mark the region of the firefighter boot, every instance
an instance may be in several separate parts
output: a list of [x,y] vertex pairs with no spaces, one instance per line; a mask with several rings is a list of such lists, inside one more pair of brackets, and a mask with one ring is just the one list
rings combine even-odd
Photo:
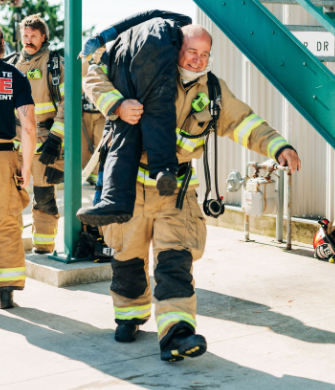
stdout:
[[162,348],[161,355],[161,360],[173,362],[182,360],[186,357],[194,358],[199,356],[206,352],[207,346],[206,340],[203,336],[194,334],[187,328],[178,328],[172,335],[166,345]]
[[12,308],[14,307],[13,296],[13,291],[0,291],[0,309],[7,309]]
[[123,323],[125,324],[119,324],[116,329],[115,334],[115,340],[118,342],[123,342],[127,343],[136,341],[136,334],[139,330],[139,326],[138,325]]
[[173,195],[177,187],[177,183],[176,176],[170,172],[168,171],[162,171],[157,174],[156,179],[156,186],[159,192],[160,197],[161,196],[166,196]]
[[109,204],[102,200],[102,201],[95,205],[87,208],[83,208],[79,209],[76,215],[79,220],[85,224],[95,227],[98,226],[105,226],[114,223],[122,223],[127,222],[131,219],[132,215],[128,212],[115,210],[114,208],[109,207]]

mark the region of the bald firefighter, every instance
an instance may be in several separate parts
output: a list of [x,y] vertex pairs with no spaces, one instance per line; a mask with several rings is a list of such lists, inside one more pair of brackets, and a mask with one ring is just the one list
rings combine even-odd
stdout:
[[[0,309],[8,309],[14,307],[13,296],[13,290],[23,290],[25,283],[25,257],[18,218],[22,211],[29,203],[29,197],[24,188],[29,185],[31,168],[36,142],[36,125],[34,111],[34,104],[29,83],[26,77],[14,67],[0,60],[0,174],[0,196],[1,200],[0,211]],[[14,109],[16,109],[21,122],[22,156],[20,165],[18,161],[13,141],[16,134],[16,129]],[[3,33],[0,27],[0,58],[2,58],[5,51]]]
[[[178,188],[172,196],[159,196],[155,181],[149,177],[147,162],[147,153],[143,151],[137,178],[137,193],[133,217],[129,222],[121,224],[114,223],[103,228],[106,243],[115,250],[112,261],[112,281],[110,289],[113,300],[116,324],[115,339],[120,342],[128,342],[135,341],[139,326],[145,324],[151,316],[152,300],[150,281],[148,272],[149,248],[152,242],[154,257],[154,272],[155,284],[154,291],[155,313],[162,361],[177,361],[202,355],[207,349],[205,337],[196,334],[196,307],[195,284],[192,274],[193,262],[201,258],[205,248],[206,234],[205,220],[197,200],[196,189],[199,183],[194,170],[191,165],[192,159],[201,157],[205,146],[205,141],[211,122],[218,136],[227,136],[233,141],[260,154],[276,160],[282,165],[288,165],[291,173],[300,169],[300,161],[295,150],[276,130],[271,127],[247,105],[235,97],[223,80],[218,79],[210,72],[212,63],[210,56],[212,41],[210,34],[200,26],[190,25],[181,29],[183,39],[178,60],[177,93],[175,103],[177,118],[176,130],[177,136],[176,148],[179,165],[179,172],[177,176]],[[107,74],[97,67],[87,74],[84,85],[86,94],[96,104],[102,94],[115,89],[109,68]],[[108,116],[112,120],[119,118],[128,123],[140,122],[141,114],[134,110],[135,101],[125,99],[114,111],[114,115]],[[212,90],[216,90],[216,98],[221,97],[221,110],[217,113],[210,111],[208,106],[199,111],[192,109],[192,104],[205,94],[216,105]],[[110,108],[104,106],[104,112],[108,113]],[[109,105],[115,108],[115,100]],[[213,123],[213,115],[218,117]],[[122,87],[118,91],[122,96]]]
[[[20,24],[23,48],[18,58],[13,58],[16,68],[26,75],[31,85],[33,98],[35,103],[35,113],[37,121],[37,141],[35,153],[32,165],[33,187],[33,203],[32,207],[33,223],[33,249],[36,254],[50,253],[54,251],[59,215],[56,199],[56,185],[64,180],[64,161],[61,153],[64,139],[64,68],[60,61],[59,53],[49,51],[49,29],[39,13],[25,17]],[[18,117],[17,126],[17,136],[15,140],[15,144],[21,152],[21,125]]]

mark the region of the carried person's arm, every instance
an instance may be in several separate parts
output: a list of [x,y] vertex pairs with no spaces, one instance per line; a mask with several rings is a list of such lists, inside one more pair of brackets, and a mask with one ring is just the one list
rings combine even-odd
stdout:
[[21,136],[22,154],[22,158],[23,162],[21,168],[21,175],[23,179],[21,186],[23,188],[28,187],[30,180],[30,175],[32,163],[36,145],[36,121],[33,103],[28,105],[21,106],[17,108],[17,109],[21,126]]
[[301,162],[296,151],[279,132],[267,124],[263,118],[254,113],[248,105],[236,98],[228,88],[225,82],[220,81],[222,96],[222,108],[218,122],[218,135],[223,136],[227,136],[232,140],[243,146],[260,154],[271,158],[277,161],[280,165],[289,167],[291,173],[301,169]]

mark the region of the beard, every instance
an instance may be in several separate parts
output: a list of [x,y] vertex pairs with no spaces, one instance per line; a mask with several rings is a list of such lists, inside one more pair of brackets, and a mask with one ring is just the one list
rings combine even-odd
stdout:
[[5,52],[5,45],[1,45],[0,43],[0,58],[2,58]]

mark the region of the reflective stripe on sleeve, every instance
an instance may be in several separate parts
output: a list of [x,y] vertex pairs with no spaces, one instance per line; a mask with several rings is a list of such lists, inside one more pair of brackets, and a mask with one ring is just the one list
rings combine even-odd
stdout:
[[177,145],[183,149],[191,153],[198,147],[204,144],[205,142],[205,137],[195,138],[197,139],[190,139],[182,136],[183,133],[189,135],[188,133],[181,129],[177,128],[176,130],[177,136]]
[[136,318],[141,319],[150,317],[151,313],[151,304],[147,304],[149,305],[145,305],[132,307],[121,308],[114,306],[115,314],[115,318],[117,319],[124,320],[128,320]]
[[101,70],[106,74],[108,74],[108,71],[106,66],[102,65],[101,67],[100,65]]
[[157,322],[158,334],[159,338],[160,336],[165,329],[169,326],[170,329],[170,325],[174,323],[177,323],[181,321],[185,321],[191,325],[195,328],[196,327],[196,323],[195,318],[191,315],[187,313],[183,312],[172,312],[168,313],[162,314],[157,317]]
[[241,145],[242,145],[247,148],[248,147],[248,143],[249,137],[252,131],[262,123],[266,121],[254,113],[244,119],[240,124],[234,131],[234,140]]
[[101,112],[106,116],[107,116],[109,109],[110,104],[124,97],[122,95],[119,91],[115,89],[111,91],[106,93],[101,94],[101,95],[97,101],[97,106],[100,112]]
[[61,134],[63,137],[64,135],[64,123],[57,121],[55,121],[52,126],[50,130],[50,131],[54,131],[53,132]]
[[268,156],[272,158],[273,159],[275,159],[275,155],[278,150],[282,147],[286,145],[291,145],[282,137],[280,136],[274,139],[268,144],[267,151]]
[[55,244],[55,240],[56,234],[50,235],[35,233],[33,235],[33,242],[34,244],[45,245],[51,245]]
[[0,281],[10,281],[23,280],[26,278],[25,273],[25,267],[19,267],[17,268],[6,268],[0,269]]

